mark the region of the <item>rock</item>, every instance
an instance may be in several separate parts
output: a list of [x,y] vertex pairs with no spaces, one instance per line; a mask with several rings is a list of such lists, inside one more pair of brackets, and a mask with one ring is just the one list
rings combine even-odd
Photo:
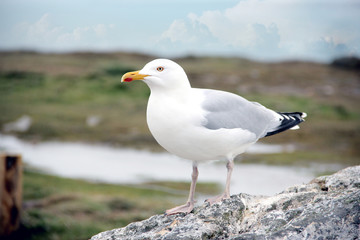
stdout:
[[132,223],[125,227],[104,232],[92,237],[91,240],[143,239],[177,239],[181,240],[190,239],[231,239],[235,240],[260,239],[358,239],[360,235],[360,166],[346,168],[330,176],[318,177],[307,184],[291,187],[274,196],[253,196],[245,194],[234,195],[229,199],[211,206],[207,203],[194,209],[193,213],[186,215],[182,214],[169,216],[165,215],[156,215],[142,221]]
[[18,119],[12,122],[11,122],[4,124],[3,129],[4,132],[24,132],[28,131],[32,124],[32,119],[31,117],[27,115],[23,115]]
[[89,127],[94,127],[98,126],[101,122],[102,121],[102,117],[100,116],[95,115],[91,115],[87,117],[86,120],[86,125]]

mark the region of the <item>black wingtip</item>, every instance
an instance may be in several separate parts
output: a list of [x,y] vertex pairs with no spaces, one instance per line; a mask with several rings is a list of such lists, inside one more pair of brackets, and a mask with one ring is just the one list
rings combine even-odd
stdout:
[[280,124],[275,130],[266,133],[265,137],[271,136],[278,133],[285,131],[299,124],[304,121],[306,121],[304,119],[307,115],[306,113],[302,112],[289,112],[291,113],[285,112],[278,112],[279,115],[283,117]]

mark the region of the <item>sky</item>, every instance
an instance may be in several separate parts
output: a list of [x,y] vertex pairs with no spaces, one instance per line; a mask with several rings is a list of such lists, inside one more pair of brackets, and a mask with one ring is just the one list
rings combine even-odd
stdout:
[[150,1],[138,0],[0,0],[0,50],[31,50],[49,52],[90,51],[121,51],[146,53],[168,58],[191,55],[235,56],[264,61],[305,60],[327,62],[341,56],[360,56],[360,0],[205,0],[156,0]]

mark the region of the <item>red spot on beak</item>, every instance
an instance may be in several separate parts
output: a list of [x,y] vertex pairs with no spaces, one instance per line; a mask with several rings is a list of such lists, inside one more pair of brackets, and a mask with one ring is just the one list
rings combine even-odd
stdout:
[[124,81],[126,82],[130,82],[134,79],[130,78],[125,78]]

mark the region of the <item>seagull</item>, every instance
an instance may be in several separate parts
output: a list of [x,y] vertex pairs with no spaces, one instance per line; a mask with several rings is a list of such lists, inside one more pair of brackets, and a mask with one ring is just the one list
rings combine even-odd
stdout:
[[188,200],[186,204],[166,210],[166,214],[189,213],[193,210],[195,202],[195,190],[198,177],[198,164],[209,160],[221,160],[226,161],[227,175],[224,194],[205,200],[211,204],[230,198],[230,184],[234,163],[234,158],[260,139],[269,136],[282,132],[288,129],[297,129],[299,124],[304,121],[307,113],[299,112],[276,112],[267,108],[256,102],[251,102],[240,96],[232,93],[218,90],[196,88],[192,88],[184,69],[173,61],[166,59],[156,59],[146,64],[141,70],[127,73],[122,76],[121,82],[131,82],[137,80],[143,80],[151,90],[147,107],[147,123],[150,131],[158,143],[169,152],[182,158],[192,160],[192,178]]

